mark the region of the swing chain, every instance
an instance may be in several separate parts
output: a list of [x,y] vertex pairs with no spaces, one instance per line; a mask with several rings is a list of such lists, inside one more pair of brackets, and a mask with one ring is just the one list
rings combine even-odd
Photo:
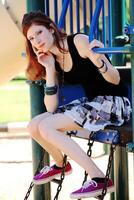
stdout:
[[[37,170],[36,170],[35,174],[36,176],[37,172],[38,174],[41,169],[44,158],[45,154],[45,151],[43,151],[42,154],[41,159],[38,165]],[[34,185],[34,184],[35,183],[31,182],[27,192],[24,198],[24,200],[27,200],[28,199],[32,189]]]
[[110,174],[112,165],[113,158],[115,149],[116,149],[116,145],[111,144],[110,151],[109,160],[108,161],[108,165],[105,178],[104,186],[102,191],[101,200],[103,200],[105,195],[106,195],[107,191],[107,187]]
[[[63,160],[62,171],[60,178],[60,182],[57,188],[57,192],[54,198],[54,200],[58,200],[58,197],[60,192],[62,188],[62,184],[65,177],[65,170],[67,162],[67,155],[64,154]],[[71,137],[71,134],[73,134],[73,131],[67,131],[66,134],[67,135]]]
[[62,184],[65,177],[65,170],[67,162],[67,155],[64,155],[63,162],[63,164],[62,169],[63,167],[62,172],[60,178],[60,182],[57,188],[57,192],[54,198],[54,200],[58,200],[58,197],[60,192],[62,188]]
[[[89,136],[88,143],[89,148],[88,149],[87,154],[90,158],[92,154],[92,148],[94,141],[95,140],[91,140],[92,136],[96,133],[92,131]],[[88,173],[85,171],[84,174],[84,179],[82,185],[84,185],[84,184],[87,180]]]
[[27,200],[29,196],[34,185],[34,183],[32,181],[27,192],[24,198],[24,200]]
[[102,191],[102,195],[101,195],[97,197],[96,198],[100,200],[103,200],[107,192],[107,187],[110,174],[112,165],[113,158],[115,149],[116,149],[116,145],[111,144],[110,151],[109,160],[108,161],[108,165],[105,178],[104,186]]

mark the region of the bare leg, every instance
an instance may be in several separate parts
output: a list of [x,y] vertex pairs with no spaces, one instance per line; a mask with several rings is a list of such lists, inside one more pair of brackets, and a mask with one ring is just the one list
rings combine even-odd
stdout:
[[28,131],[30,132],[32,138],[44,148],[53,158],[54,159],[57,166],[62,167],[63,159],[63,155],[61,151],[56,147],[51,144],[40,135],[40,133],[38,129],[38,126],[41,121],[44,120],[51,115],[53,114],[51,114],[46,112],[46,113],[41,114],[32,119],[33,120],[29,123],[28,127]]
[[98,168],[92,160],[92,159],[87,156],[86,154],[76,142],[68,136],[62,133],[65,131],[70,130],[78,130],[82,128],[78,126],[78,125],[74,123],[72,119],[67,116],[66,116],[63,114],[56,114],[52,116],[50,116],[44,120],[41,121],[39,125],[39,129],[40,133],[44,139],[45,140],[49,141],[53,146],[57,147],[66,154],[72,159],[78,163],[79,165],[85,169],[91,178],[94,177],[104,177],[104,175],[102,171]]

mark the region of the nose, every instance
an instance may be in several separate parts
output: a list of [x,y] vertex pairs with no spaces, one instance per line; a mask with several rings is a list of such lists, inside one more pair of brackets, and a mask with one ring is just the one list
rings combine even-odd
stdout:
[[41,41],[38,37],[35,37],[35,44],[38,45],[42,42]]

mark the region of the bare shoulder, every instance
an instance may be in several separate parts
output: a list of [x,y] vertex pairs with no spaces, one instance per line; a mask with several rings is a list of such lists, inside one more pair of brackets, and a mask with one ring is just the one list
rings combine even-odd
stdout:
[[74,43],[79,53],[82,57],[88,57],[86,56],[87,54],[89,42],[88,36],[84,34],[77,34],[74,38]]

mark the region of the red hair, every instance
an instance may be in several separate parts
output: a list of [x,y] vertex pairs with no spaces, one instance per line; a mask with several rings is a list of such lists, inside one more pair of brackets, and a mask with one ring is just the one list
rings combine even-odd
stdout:
[[32,11],[32,12],[25,14],[24,14],[22,22],[22,32],[26,39],[26,52],[28,56],[29,60],[28,66],[26,71],[26,75],[28,79],[33,80],[38,80],[43,78],[46,74],[45,67],[42,66],[37,60],[36,55],[33,50],[32,46],[30,42],[27,38],[27,32],[31,25],[35,24],[44,26],[48,29],[52,29],[54,30],[53,37],[54,35],[55,44],[60,51],[63,52],[64,50],[60,45],[60,41],[63,41],[64,37],[65,39],[67,35],[62,30],[58,29],[58,28],[54,22],[46,15],[43,12],[39,11]]

